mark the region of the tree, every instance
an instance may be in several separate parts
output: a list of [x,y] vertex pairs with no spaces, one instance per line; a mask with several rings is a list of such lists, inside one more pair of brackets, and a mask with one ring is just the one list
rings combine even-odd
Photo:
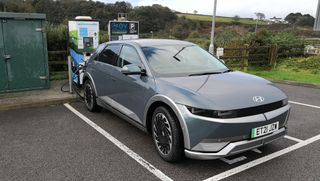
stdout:
[[194,10],[193,13],[196,14],[199,12],[196,10]]
[[131,20],[135,20],[140,21],[140,32],[143,33],[148,33],[151,31],[156,32],[161,29],[163,29],[169,24],[174,22],[177,18],[176,14],[169,9],[168,7],[164,7],[160,5],[155,4],[151,6],[142,6],[134,8],[129,14],[129,19]]
[[291,24],[295,24],[298,20],[301,16],[302,18],[302,14],[300,13],[291,13],[285,17],[285,20],[289,22]]
[[265,19],[265,14],[260,12],[256,12],[255,14],[257,18],[257,20],[261,20]]
[[301,26],[306,26],[313,27],[315,20],[315,18],[308,14],[304,15],[297,20],[296,25]]
[[240,16],[239,15],[235,15],[232,19],[233,19],[232,23],[236,25],[241,23],[239,22],[240,20]]
[[255,33],[257,33],[258,25],[258,21],[261,20],[265,19],[265,14],[260,12],[256,12],[255,14],[257,18],[256,21],[255,29]]
[[0,11],[16,12],[23,13],[30,13],[34,12],[39,13],[43,13],[47,15],[47,19],[49,23],[56,24],[66,24],[68,20],[74,19],[77,16],[82,15],[91,16],[92,18],[100,21],[100,27],[102,30],[106,30],[108,25],[108,21],[117,18],[117,13],[121,12],[124,13],[129,13],[132,9],[132,4],[123,1],[114,3],[103,3],[98,1],[86,0],[0,0]]
[[32,0],[1,0],[0,5],[0,11],[15,12],[34,12],[34,9],[32,5]]
[[285,20],[289,22],[290,24],[300,26],[308,26],[312,27],[314,23],[315,19],[315,18],[308,14],[303,15],[300,13],[291,13],[285,17]]

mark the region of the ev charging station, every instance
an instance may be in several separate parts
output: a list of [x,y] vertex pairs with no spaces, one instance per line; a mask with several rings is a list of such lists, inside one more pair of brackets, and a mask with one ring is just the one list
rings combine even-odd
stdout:
[[[82,85],[83,85],[84,67],[94,51],[95,51],[99,44],[99,22],[95,20],[88,16],[78,16],[73,20],[68,22],[69,34],[69,50],[70,54],[68,57],[69,84],[70,90],[69,88],[70,93],[73,93],[73,85],[75,85],[74,89],[75,88],[81,89]],[[119,40],[138,39],[139,37],[139,21],[127,21],[127,13],[118,13],[118,20],[109,21],[108,31],[109,37],[109,41]],[[74,90],[78,93],[76,89]]]
[[83,79],[84,71],[81,67],[85,66],[91,55],[95,51],[99,44],[99,22],[94,20],[90,17],[86,16],[78,16],[72,21],[68,21],[69,35],[69,50],[70,54],[68,58],[69,76],[70,93],[72,93],[72,85],[75,84],[80,87],[83,83]]

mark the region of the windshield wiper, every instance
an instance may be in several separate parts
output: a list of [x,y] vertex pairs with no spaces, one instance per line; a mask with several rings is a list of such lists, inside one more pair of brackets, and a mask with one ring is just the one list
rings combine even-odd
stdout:
[[185,46],[180,49],[173,57],[174,58],[178,61],[180,62],[181,60],[176,56],[181,53],[185,48],[193,46],[194,45],[188,45],[190,46]]
[[212,72],[207,72],[199,73],[191,74],[188,76],[195,76],[208,75],[217,74],[221,74],[229,72],[233,72],[231,71],[233,70],[229,69],[224,71],[220,72],[222,71]]
[[229,69],[224,71],[221,73],[226,73],[234,71],[230,69]]
[[219,74],[224,73],[222,72],[205,72],[203,73],[198,73],[188,75],[190,76],[197,76],[206,75]]

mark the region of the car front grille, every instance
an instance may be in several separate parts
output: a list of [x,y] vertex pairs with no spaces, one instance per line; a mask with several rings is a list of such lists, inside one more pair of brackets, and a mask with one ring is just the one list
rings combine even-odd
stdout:
[[253,115],[260,114],[272,111],[280,108],[288,104],[286,100],[281,100],[283,101],[279,101],[263,105],[254,107],[240,109],[227,111],[219,111],[220,115],[219,118],[232,118],[249,116]]

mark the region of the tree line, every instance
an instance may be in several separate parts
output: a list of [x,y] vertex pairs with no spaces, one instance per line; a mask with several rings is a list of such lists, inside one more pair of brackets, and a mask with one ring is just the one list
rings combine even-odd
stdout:
[[[176,14],[167,7],[165,7],[156,4],[151,6],[142,6],[133,8],[133,7],[130,3],[123,1],[112,3],[106,3],[90,0],[0,0],[0,11],[31,13],[43,13],[47,15],[47,19],[50,24],[67,24],[67,21],[73,19],[77,16],[83,15],[90,16],[100,22],[100,26],[102,30],[107,30],[108,22],[117,18],[117,13],[128,13],[129,20],[133,20],[140,21],[140,33],[149,33],[150,31],[157,32],[163,30],[168,30],[169,25],[172,27],[178,24],[178,27],[174,28],[170,28],[174,35],[174,29],[179,29],[179,31],[190,28],[187,24],[192,24],[194,28],[195,23],[184,19],[178,18]],[[285,19],[291,24],[299,26],[313,26],[314,18],[308,14],[303,15],[300,13],[290,13]],[[262,19],[265,17],[263,13],[256,13],[258,19]]]
[[130,3],[122,1],[111,3],[105,3],[97,1],[88,0],[0,0],[0,11],[5,12],[37,13],[43,13],[47,15],[47,19],[50,24],[67,24],[67,21],[73,19],[77,16],[90,16],[94,19],[100,21],[100,28],[103,30],[107,30],[108,22],[117,18],[117,13],[128,13],[129,20],[136,20],[142,22],[140,25],[140,31],[143,33],[154,31],[165,28],[169,24],[175,21],[177,18],[176,14],[168,8],[160,5],[133,7]]
[[288,22],[288,23],[293,25],[300,26],[306,26],[313,27],[315,19],[315,18],[310,15],[311,14],[306,14],[302,15],[301,13],[291,13],[289,14],[285,17],[286,22],[287,20]]
[[[151,38],[151,30],[155,38],[173,38],[191,41],[207,49],[210,42],[211,22],[205,22],[189,19],[184,16],[178,17],[175,12],[168,8],[157,4],[150,6],[145,6],[133,7],[130,3],[122,1],[111,3],[106,3],[90,0],[0,0],[0,11],[27,13],[46,13],[49,24],[47,28],[48,42],[48,48],[51,50],[58,50],[65,49],[67,33],[67,21],[73,19],[77,16],[90,16],[94,19],[100,21],[100,41],[104,42],[108,40],[107,30],[109,20],[113,20],[117,18],[117,13],[127,13],[129,20],[140,21],[140,38]],[[260,37],[259,33],[255,33],[254,25],[244,25],[239,22],[240,16],[235,16],[232,23],[216,23],[216,35],[215,40],[216,46],[241,46],[247,38],[249,42],[259,42],[263,40],[269,40],[272,35],[276,35],[279,31],[284,36],[275,36],[275,39],[285,40],[294,38],[301,34],[299,29],[294,29],[287,25],[261,25],[260,30],[268,30],[266,36]],[[299,13],[291,13],[284,19],[294,26],[307,26],[312,27],[314,20],[312,16]],[[256,13],[258,19],[262,19],[265,17],[263,13]],[[309,32],[301,32],[311,36]],[[250,44],[246,40],[246,44]]]

